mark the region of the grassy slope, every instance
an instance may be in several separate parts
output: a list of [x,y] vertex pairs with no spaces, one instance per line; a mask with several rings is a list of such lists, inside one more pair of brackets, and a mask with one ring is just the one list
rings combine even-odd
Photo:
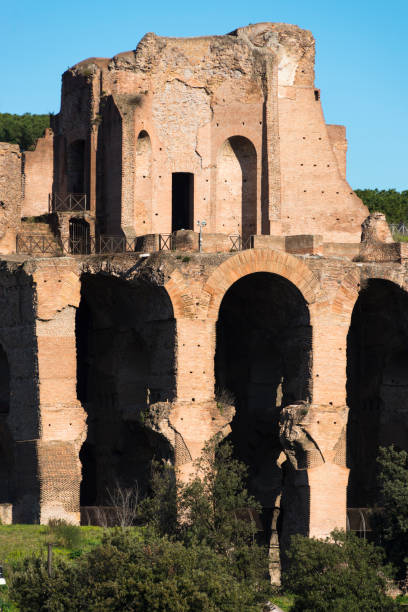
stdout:
[[[31,555],[42,555],[45,559],[47,555],[47,543],[56,539],[50,536],[48,527],[39,525],[14,525],[6,526],[0,525],[0,563],[3,567],[6,579],[7,579],[7,566],[18,560]],[[79,548],[83,551],[89,550],[100,543],[103,533],[103,529],[98,527],[80,527],[82,536]],[[0,607],[4,612],[16,610],[8,598],[7,587],[0,587]],[[57,546],[53,549],[55,557],[62,556],[69,557],[73,550],[62,546]]]

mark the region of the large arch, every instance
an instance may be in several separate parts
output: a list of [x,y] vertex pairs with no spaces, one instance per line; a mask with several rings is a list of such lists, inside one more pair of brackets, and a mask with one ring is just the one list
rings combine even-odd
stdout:
[[132,487],[137,482],[141,494],[149,488],[150,466],[153,457],[168,459],[172,454],[168,441],[144,424],[150,405],[173,400],[175,393],[175,322],[171,301],[165,289],[138,281],[126,282],[116,278],[99,275],[84,275],[82,280],[81,301],[77,314],[76,330],[77,340],[77,394],[88,415],[88,434],[80,455],[82,466],[81,505],[102,505],[109,502],[109,495],[117,486]]
[[152,180],[152,148],[150,136],[144,129],[138,135],[136,143],[135,184],[135,197],[134,220],[136,234],[145,234],[151,232]]
[[378,498],[377,473],[376,459],[379,447],[393,444],[408,451],[408,293],[392,281],[376,278],[372,278],[365,281],[353,309],[347,341],[347,403],[350,409],[347,436],[347,458],[350,471],[348,494],[348,507],[366,507],[376,502]]
[[283,512],[277,524],[286,467],[282,470],[282,447],[279,436],[279,422],[282,409],[286,406],[311,399],[311,367],[312,331],[308,305],[299,289],[290,281],[281,275],[264,271],[251,273],[243,276],[232,284],[224,295],[219,308],[216,330],[215,375],[217,401],[233,403],[235,407],[235,415],[231,423],[230,439],[236,455],[247,464],[249,471],[248,488],[261,504],[263,509],[265,536],[269,539],[273,530],[282,524],[288,497],[287,490],[283,500]]
[[208,297],[208,318],[216,320],[222,299],[231,285],[244,276],[258,272],[267,272],[281,276],[293,284],[300,292],[308,304],[314,303],[321,295],[321,288],[318,280],[311,270],[299,259],[289,254],[267,249],[248,249],[230,257],[215,269],[208,279],[203,290]]
[[216,227],[218,232],[232,234],[240,234],[245,241],[251,234],[257,234],[257,155],[255,147],[249,139],[239,135],[228,138],[222,145],[217,156],[216,211]]

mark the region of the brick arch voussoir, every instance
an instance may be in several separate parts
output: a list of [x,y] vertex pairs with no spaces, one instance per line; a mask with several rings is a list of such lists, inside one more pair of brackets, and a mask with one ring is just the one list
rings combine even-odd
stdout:
[[[333,315],[340,321],[344,322],[350,325],[352,313],[360,293],[362,280],[361,269],[356,269],[349,272],[344,279],[337,291],[333,301],[331,310]],[[395,277],[394,271],[385,269],[379,274],[375,274],[368,276],[364,275],[364,281],[372,279],[388,281],[393,283],[402,289],[407,290],[402,281]]]
[[174,317],[177,319],[184,318],[194,318],[195,312],[194,301],[188,289],[184,279],[180,272],[176,269],[171,275],[168,281],[163,285],[168,294],[170,300],[172,304]]
[[203,290],[210,296],[207,316],[211,319],[217,319],[221,302],[227,290],[239,279],[250,274],[260,272],[267,272],[281,276],[294,284],[303,296],[308,305],[314,303],[321,292],[319,281],[310,269],[299,259],[289,254],[267,249],[250,249],[239,253],[224,262],[214,270],[208,279]]

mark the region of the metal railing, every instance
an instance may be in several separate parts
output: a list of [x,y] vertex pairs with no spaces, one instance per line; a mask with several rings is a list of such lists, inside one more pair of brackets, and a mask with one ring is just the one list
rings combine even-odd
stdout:
[[159,237],[159,250],[172,250],[173,248],[173,234],[160,234]]
[[16,249],[17,253],[37,254],[60,255],[64,253],[69,253],[73,255],[100,254],[110,254],[131,252],[135,252],[136,240],[127,240],[126,238],[118,236],[108,236],[102,235],[95,239],[86,236],[77,238],[70,237],[62,240],[52,236],[34,235],[27,235],[23,234],[17,236]]
[[86,194],[78,194],[70,193],[66,194],[52,193],[49,196],[49,212],[82,212],[87,210],[87,198]]
[[229,239],[231,240],[231,251],[238,251],[242,250],[242,239],[240,235],[229,235]]
[[54,237],[39,235],[17,235],[16,244],[16,253],[33,254],[46,254],[53,255],[62,254],[62,246],[57,243]]
[[[121,236],[101,235],[96,238],[89,237],[88,235],[78,236],[72,236],[68,238],[61,239],[54,236],[49,236],[30,234],[18,234],[16,242],[16,253],[37,254],[60,255],[67,253],[74,255],[131,253],[137,252],[138,243],[138,238],[130,239]],[[231,242],[230,252],[235,252],[250,248],[253,248],[253,236],[249,237],[244,244],[240,235],[228,235]],[[159,234],[158,244],[152,248],[150,244],[148,251],[157,249],[161,251],[169,251],[174,249],[174,242],[172,234]]]
[[393,235],[397,234],[405,236],[408,236],[408,227],[403,223],[399,223],[401,224],[389,224],[390,230]]

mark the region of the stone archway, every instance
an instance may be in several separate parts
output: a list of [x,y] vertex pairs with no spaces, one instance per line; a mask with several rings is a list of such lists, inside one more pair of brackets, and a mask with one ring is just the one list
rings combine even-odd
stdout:
[[171,301],[165,289],[135,280],[131,283],[116,278],[99,275],[84,275],[82,282],[82,298],[77,314],[76,334],[77,338],[77,363],[78,397],[87,412],[88,433],[80,455],[82,465],[81,506],[105,505],[110,500],[109,496],[118,486],[128,488],[137,486],[142,495],[148,491],[151,473],[150,465],[153,458],[172,458],[173,450],[165,436],[154,429],[149,420],[151,414],[164,403],[173,401],[175,393],[175,324]]
[[279,462],[282,448],[279,437],[279,424],[281,411],[287,405],[310,401],[312,331],[307,303],[298,289],[289,281],[282,276],[265,272],[256,272],[240,278],[226,291],[220,306],[217,324],[215,364],[215,376],[218,398],[229,397],[236,411],[231,427],[232,431],[230,437],[236,453],[249,466],[249,485],[251,492],[261,503],[265,511],[270,512],[278,505],[282,489],[282,472]]
[[312,304],[317,300],[321,293],[319,281],[310,269],[303,262],[292,255],[268,249],[247,249],[228,259],[215,269],[208,279],[203,289],[204,294],[208,296],[208,306],[207,315],[209,319],[217,319],[221,302],[225,294],[232,284],[244,276],[258,272],[267,272],[281,276],[293,284],[303,296],[307,304]]
[[347,341],[347,403],[350,408],[347,437],[347,457],[350,470],[348,493],[348,507],[364,507],[373,505],[378,499],[376,460],[379,446],[394,445],[408,451],[408,349],[408,293],[396,284],[388,280],[371,277],[363,286],[354,305]]

